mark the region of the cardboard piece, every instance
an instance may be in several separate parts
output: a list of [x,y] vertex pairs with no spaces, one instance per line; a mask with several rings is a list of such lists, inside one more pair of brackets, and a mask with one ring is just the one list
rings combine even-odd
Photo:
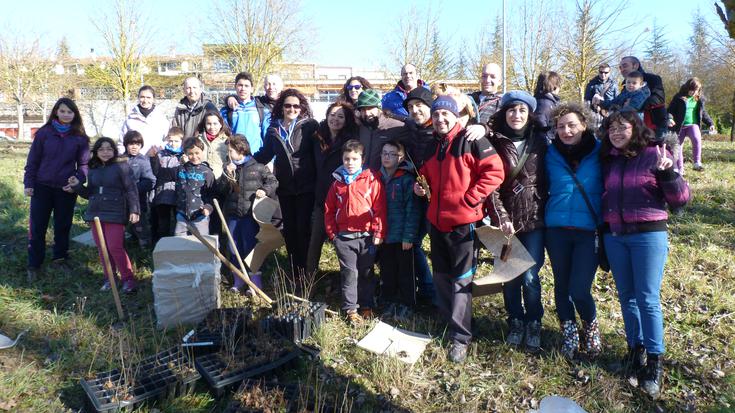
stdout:
[[476,229],[476,234],[478,238],[489,251],[493,254],[495,258],[492,272],[486,276],[473,280],[472,286],[473,288],[472,292],[473,296],[479,296],[493,294],[502,292],[502,284],[512,280],[533,266],[536,263],[516,236],[511,237],[511,251],[508,260],[503,262],[500,258],[503,245],[507,244],[507,239],[505,235],[499,228],[488,226],[483,226]]
[[381,321],[379,321],[371,331],[361,340],[357,344],[357,346],[373,353],[387,356],[394,357],[408,364],[413,364],[419,359],[425,348],[432,338],[428,335],[417,333],[392,326]]
[[71,239],[74,241],[85,246],[92,247],[96,247],[91,230],[83,233]]
[[277,201],[267,198],[256,199],[253,204],[253,216],[260,228],[259,232],[256,236],[258,242],[253,249],[243,260],[251,272],[257,272],[269,254],[286,243],[281,233],[272,223],[272,219],[275,212],[279,206]]
[[[158,328],[167,328],[183,324],[195,324],[202,320],[212,310],[221,306],[220,289],[220,262],[212,253],[193,236],[163,237],[157,244],[153,252],[154,271],[153,276],[153,296]],[[213,245],[217,246],[217,236],[204,236]]]

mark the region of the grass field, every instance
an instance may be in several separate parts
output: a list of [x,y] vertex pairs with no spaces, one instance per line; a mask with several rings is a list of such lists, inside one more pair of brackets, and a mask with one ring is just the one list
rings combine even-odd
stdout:
[[[547,262],[542,270],[544,314],[542,339],[544,351],[537,356],[511,349],[502,342],[506,329],[501,295],[475,298],[475,337],[467,363],[457,366],[446,361],[446,345],[439,336],[430,344],[422,359],[411,367],[396,361],[380,359],[357,348],[354,343],[370,329],[369,323],[351,329],[341,320],[333,317],[312,339],[322,348],[321,361],[301,361],[285,378],[316,378],[324,392],[343,395],[352,411],[472,412],[477,411],[526,412],[547,395],[557,394],[572,398],[589,412],[647,412],[652,411],[735,412],[735,215],[735,144],[710,138],[704,143],[705,172],[687,172],[694,196],[683,215],[672,218],[670,228],[671,244],[662,293],[667,348],[664,391],[660,401],[651,402],[616,372],[616,364],[625,351],[623,323],[611,275],[599,273],[593,288],[603,335],[604,352],[596,362],[570,365],[559,355],[559,329],[554,310],[552,276]],[[22,175],[28,146],[0,143],[0,331],[12,337],[24,330],[30,331],[16,348],[0,351],[0,411],[43,412],[80,411],[85,399],[78,380],[93,372],[116,367],[118,344],[123,337],[137,355],[150,354],[180,340],[181,331],[157,332],[150,283],[152,265],[151,254],[134,247],[130,249],[142,287],[136,295],[122,298],[130,320],[123,329],[114,329],[115,311],[111,294],[98,291],[103,274],[94,249],[73,245],[73,268],[68,271],[47,267],[40,281],[28,286],[25,275],[28,199],[22,195]],[[216,400],[202,383],[193,395],[170,403],[147,407],[141,411],[188,412],[220,412],[227,404],[227,399]],[[330,247],[326,247],[322,265],[327,274],[318,285],[316,296],[337,310],[336,259]],[[403,326],[437,336],[433,312],[424,311]],[[74,222],[73,236],[87,230],[80,213],[85,204],[80,203]],[[225,306],[243,305],[247,301],[222,289]],[[266,269],[276,268],[271,259]],[[488,272],[487,263],[478,272]]]

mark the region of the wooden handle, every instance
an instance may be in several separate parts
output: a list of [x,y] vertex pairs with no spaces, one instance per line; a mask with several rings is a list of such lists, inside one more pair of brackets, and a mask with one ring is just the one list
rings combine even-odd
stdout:
[[98,217],[94,217],[94,224],[97,234],[99,243],[99,247],[102,253],[103,261],[111,288],[119,317],[120,321],[125,319],[119,295],[117,290],[116,283],[112,270],[108,253],[105,239],[100,221]]

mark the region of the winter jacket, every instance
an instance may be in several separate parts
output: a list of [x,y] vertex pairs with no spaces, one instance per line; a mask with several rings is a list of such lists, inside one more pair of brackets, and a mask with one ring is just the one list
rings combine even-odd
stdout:
[[[684,179],[671,168],[663,171],[654,170],[657,160],[657,147],[649,146],[642,149],[638,155],[632,158],[627,158],[612,148],[609,160],[603,164],[604,191],[602,195],[603,219],[613,233],[619,234],[641,232],[643,228],[664,229],[667,218],[666,203],[672,208],[679,208],[686,204],[690,197],[689,187]],[[660,222],[664,225],[654,225]]]
[[165,149],[157,153],[156,157],[150,157],[151,170],[156,177],[156,184],[154,190],[152,205],[177,205],[176,185],[182,153],[176,153]]
[[317,139],[312,146],[314,155],[316,176],[315,189],[315,205],[322,209],[326,198],[327,193],[334,180],[333,172],[342,164],[342,147],[345,142],[356,137],[349,135],[340,133],[336,141],[323,151]]
[[379,171],[381,166],[381,161],[380,154],[384,143],[391,140],[404,142],[411,134],[402,121],[388,117],[381,113],[379,114],[377,127],[368,126],[364,121],[359,127],[359,139],[365,148],[363,159],[363,164],[375,172]]
[[123,123],[118,141],[118,152],[121,153],[125,152],[125,148],[123,142],[124,135],[130,130],[134,130],[140,132],[144,139],[144,143],[139,153],[146,154],[152,146],[162,147],[170,126],[170,122],[161,108],[156,105],[147,117],[142,114],[138,105],[135,105]]
[[418,169],[430,158],[435,154],[437,145],[439,141],[435,138],[433,127],[430,122],[426,125],[420,126],[410,119],[404,124],[409,132],[409,137],[403,142],[410,159],[416,167]]
[[442,232],[450,232],[453,227],[479,221],[483,218],[482,206],[487,198],[502,182],[504,174],[502,161],[488,140],[484,138],[470,142],[464,137],[465,131],[458,122],[446,136],[435,135],[439,141],[436,153],[421,167],[420,172],[427,180],[431,191],[427,215],[428,220]]
[[529,155],[516,177],[511,181],[510,176],[518,163],[521,156],[513,143],[510,139],[498,132],[494,132],[489,141],[497,151],[502,162],[504,172],[502,185],[489,197],[485,206],[489,217],[492,223],[497,226],[511,220],[516,231],[525,232],[543,227],[544,209],[546,197],[544,161],[547,145],[544,133],[536,131],[538,125],[527,127],[526,134],[526,146],[523,150],[528,151]]
[[663,83],[660,76],[650,73],[645,72],[642,67],[637,70],[643,74],[644,80],[649,89],[651,94],[647,100],[643,108],[644,114],[644,121],[648,127],[655,131],[657,137],[662,136],[668,129],[668,115],[666,110],[665,93]]
[[279,183],[277,191],[278,195],[295,195],[313,192],[315,188],[316,174],[314,155],[314,133],[319,124],[314,119],[308,118],[306,119],[297,119],[291,136],[286,140],[282,138],[279,132],[279,127],[277,122],[272,123],[267,132],[263,147],[254,156],[257,161],[263,164],[268,164],[275,156],[274,167],[274,173]]
[[[683,125],[684,120],[686,113],[686,101],[689,96],[678,94],[673,97],[667,109],[672,116],[675,123],[674,127],[676,132],[678,133]],[[703,123],[706,129],[710,127],[714,124],[711,118],[705,109],[705,99],[701,96],[696,105],[694,111],[694,123],[701,127],[702,129]]]
[[618,94],[618,90],[614,81],[611,75],[606,81],[602,81],[599,76],[595,76],[592,80],[589,81],[585,88],[584,101],[587,102],[591,102],[594,95],[599,95],[603,98],[603,102],[611,102]]
[[325,229],[328,237],[332,240],[341,233],[355,232],[359,233],[370,232],[374,237],[384,239],[386,234],[386,200],[381,181],[368,169],[364,169],[350,184],[345,183],[342,173],[343,167],[334,172],[335,181],[330,188],[326,198],[324,208]]
[[[396,85],[393,90],[383,95],[381,102],[382,109],[391,113],[396,119],[405,121],[409,116],[407,110],[404,108],[403,103],[410,91],[405,88],[401,79]],[[417,87],[423,87],[429,90],[428,86],[424,81],[419,79],[417,82]]]
[[250,146],[251,153],[257,153],[263,145],[263,139],[270,124],[271,112],[263,106],[260,100],[253,98],[247,102],[240,102],[237,108],[233,111],[226,105],[219,110],[226,123],[230,128],[233,134],[241,134],[246,137]]
[[419,224],[422,214],[419,198],[414,194],[413,187],[415,182],[414,167],[410,162],[404,160],[391,177],[383,167],[378,175],[382,183],[385,193],[387,213],[387,234],[385,238],[385,243],[398,243],[405,242],[414,244],[418,241],[418,234]]
[[631,109],[637,112],[642,112],[644,108],[644,104],[650,96],[650,90],[646,85],[641,88],[632,92],[625,89],[614,99],[609,102],[602,102],[601,106],[606,109],[618,110],[625,109]]
[[151,163],[150,163],[149,157],[140,153],[136,156],[132,156],[128,154],[124,154],[122,158],[126,158],[130,169],[131,177],[138,190],[141,213],[147,211],[148,203],[148,192],[152,190],[155,186],[156,178],[152,171]]
[[177,202],[177,213],[183,214],[187,219],[192,220],[199,218],[202,214],[202,210],[205,204],[211,205],[215,192],[215,178],[213,172],[206,162],[195,165],[189,162],[179,167],[177,174],[176,188]]
[[478,119],[480,124],[486,124],[490,119],[500,108],[500,102],[502,98],[502,94],[498,93],[490,95],[482,95],[482,91],[477,91],[470,94],[469,95],[477,106]]
[[203,160],[207,162],[207,163],[214,173],[215,178],[218,178],[222,175],[224,166],[228,159],[228,136],[223,133],[221,133],[211,142],[207,139],[205,134],[201,134],[198,136],[199,140],[203,142],[205,149],[203,155]]
[[78,194],[89,201],[84,217],[84,221],[92,221],[98,216],[101,222],[124,224],[128,222],[130,213],[140,214],[138,191],[131,177],[130,169],[125,158],[117,158],[109,161],[105,164],[89,170],[88,182],[86,186],[81,183],[73,188]]
[[42,127],[36,132],[27,157],[23,182],[25,188],[34,188],[36,184],[57,188],[61,188],[67,185],[69,177],[74,176],[78,178],[80,182],[85,182],[88,170],[88,163],[90,154],[89,141],[86,136],[77,136],[59,133],[50,124]]
[[570,174],[573,169],[554,145],[549,145],[545,159],[545,165],[548,193],[548,198],[545,209],[545,227],[570,227],[593,231],[601,224],[601,197],[603,189],[602,172],[599,156],[600,142],[595,140],[594,149],[582,158],[574,173],[584,189],[594,211],[594,217],[590,212],[586,202]]
[[176,126],[182,128],[184,132],[184,138],[198,136],[198,126],[207,111],[217,112],[215,105],[202,93],[200,99],[192,105],[189,101],[187,97],[182,98],[176,107],[172,121],[170,126]]
[[[553,127],[551,116],[552,110],[560,103],[560,97],[552,93],[546,93],[544,94],[539,94],[535,95],[537,102],[537,106],[535,112],[536,117],[541,126],[545,128],[549,127]],[[553,139],[553,136],[549,137]]]
[[251,214],[251,208],[255,198],[255,192],[259,189],[263,189],[268,197],[274,198],[278,182],[267,166],[259,163],[255,160],[251,158],[241,165],[237,166],[235,172],[235,181],[234,183],[225,171],[217,181],[218,192],[226,195],[223,212],[226,217],[233,217],[242,218]]

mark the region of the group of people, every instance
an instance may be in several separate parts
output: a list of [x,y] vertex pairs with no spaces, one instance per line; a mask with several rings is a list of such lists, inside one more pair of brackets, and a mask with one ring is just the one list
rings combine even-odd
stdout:
[[[91,150],[77,105],[67,97],[58,100],[47,123],[36,133],[28,158],[24,180],[26,195],[31,196],[28,275],[31,280],[40,275],[50,211],[54,211],[54,262],[61,265],[68,259],[68,237],[77,194],[90,200],[84,219],[100,218],[115,273],[119,273],[125,293],[136,290],[135,277],[123,244],[126,223],[144,247],[165,236],[186,234],[190,225],[206,235],[226,224],[242,257],[255,246],[258,227],[251,208],[256,200],[270,196],[280,204],[281,227],[293,273],[301,276],[318,271],[323,242],[331,241],[339,258],[342,308],[348,321],[355,324],[381,307],[383,317],[404,318],[422,301],[434,304],[447,326],[450,361],[464,362],[472,336],[472,282],[477,267],[478,241],[475,235],[477,225],[491,225],[520,240],[535,264],[502,288],[508,324],[506,343],[535,352],[541,348],[542,293],[539,273],[547,252],[553,273],[556,311],[562,334],[561,353],[568,358],[598,356],[603,348],[592,288],[598,265],[608,262],[617,286],[629,350],[625,360],[645,391],[655,398],[660,392],[664,343],[660,290],[668,248],[667,208],[680,208],[690,199],[681,164],[676,164],[659,138],[670,125],[680,128],[682,136],[696,136],[700,122],[711,123],[704,109],[699,80],[689,79],[671,103],[672,121],[667,117],[659,77],[644,72],[635,56],[622,58],[620,71],[626,78],[626,91],[618,95],[605,64],[588,88],[589,108],[560,100],[561,77],[553,71],[541,74],[535,96],[523,91],[498,92],[503,79],[497,64],[483,66],[480,91],[467,95],[446,84],[430,86],[418,78],[417,67],[405,64],[396,89],[382,96],[360,75],[348,79],[320,123],[313,118],[307,97],[295,89],[285,89],[278,75],[266,76],[263,96],[253,96],[253,78],[246,71],[235,76],[235,94],[227,96],[220,111],[204,96],[200,80],[188,77],[171,123],[155,104],[153,88],[144,85],[138,93],[138,104],[124,123],[120,140],[97,138]],[[214,199],[223,204],[224,224],[212,213]],[[431,270],[421,244],[428,233],[431,247]],[[262,287],[261,273],[251,267],[253,282]],[[236,279],[232,288],[238,292],[245,286]],[[602,113],[601,128],[593,126]],[[373,272],[379,266],[380,284]]]

